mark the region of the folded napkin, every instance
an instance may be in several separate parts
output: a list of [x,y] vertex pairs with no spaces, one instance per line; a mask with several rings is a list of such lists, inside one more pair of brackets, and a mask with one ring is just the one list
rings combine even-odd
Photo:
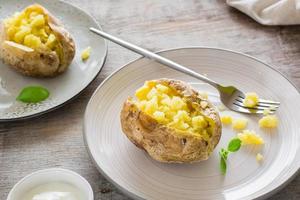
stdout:
[[265,25],[291,25],[300,24],[300,0],[226,0],[227,4],[243,12],[251,17],[258,22]]

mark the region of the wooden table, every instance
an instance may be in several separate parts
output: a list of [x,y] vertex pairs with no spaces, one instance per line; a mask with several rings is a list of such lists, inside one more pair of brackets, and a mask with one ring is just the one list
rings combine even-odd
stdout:
[[[219,0],[95,0],[67,0],[92,14],[99,22],[105,31],[121,37],[154,51],[185,46],[212,46],[235,50],[254,56],[272,65],[290,79],[300,89],[300,26],[274,27],[267,27],[258,24],[251,19],[232,8],[226,6],[225,1]],[[20,122],[0,124],[0,199],[5,200],[10,189],[19,179],[36,170],[52,167],[61,167],[73,170],[84,176],[92,185],[96,200],[105,199],[123,200],[129,198],[125,196],[103,177],[95,168],[89,157],[83,142],[82,127],[84,110],[92,93],[103,80],[116,69],[139,56],[114,44],[109,43],[107,60],[101,73],[97,78],[77,99],[57,110],[38,118]],[[290,184],[270,199],[279,199],[292,200],[300,199],[300,176],[297,176]]]

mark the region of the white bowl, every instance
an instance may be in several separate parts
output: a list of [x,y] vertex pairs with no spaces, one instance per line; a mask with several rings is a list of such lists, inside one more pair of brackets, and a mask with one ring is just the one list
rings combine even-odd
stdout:
[[92,189],[90,185],[87,181],[87,180],[78,174],[72,171],[64,169],[58,168],[49,168],[51,169],[40,170],[28,175],[22,179],[13,187],[8,195],[7,200],[18,200],[22,198],[26,193],[27,192],[32,189],[43,184],[45,184],[53,182],[61,182],[69,184],[79,189],[85,197],[86,200],[93,200],[94,198]]

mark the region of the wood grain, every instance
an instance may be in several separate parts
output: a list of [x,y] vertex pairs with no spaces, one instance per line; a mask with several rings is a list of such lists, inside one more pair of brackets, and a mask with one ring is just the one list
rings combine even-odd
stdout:
[[[248,17],[232,8],[226,6],[225,1],[217,0],[105,0],[67,0],[73,4],[78,6],[92,14],[102,26],[105,31],[147,48],[154,51],[185,46],[214,46],[243,52],[256,57],[272,65],[290,79],[300,89],[300,26],[273,27],[261,26]],[[92,93],[101,82],[114,70],[139,56],[109,42],[109,51],[106,63],[101,73],[93,83],[77,98],[70,103],[59,109],[41,117],[21,122],[0,124],[0,199],[5,200],[10,189],[18,180],[29,173],[39,169],[54,167],[61,167],[73,170],[84,176],[91,184],[94,190],[96,200],[122,200],[129,199],[118,190],[101,175],[97,171],[87,153],[82,136],[82,119],[86,105]],[[288,200],[300,199],[300,176],[298,176],[282,190],[269,199],[275,200],[283,199]]]

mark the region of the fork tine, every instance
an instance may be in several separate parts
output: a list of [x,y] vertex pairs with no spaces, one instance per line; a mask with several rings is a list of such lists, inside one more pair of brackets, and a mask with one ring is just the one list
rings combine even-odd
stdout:
[[274,112],[275,111],[276,111],[278,107],[274,107],[270,106],[269,107],[263,106],[257,106],[252,108],[244,106],[242,102],[238,101],[237,101],[233,103],[234,105],[242,107],[246,109],[255,110],[259,110],[264,111],[265,109],[269,109],[269,110]]
[[[279,105],[275,105],[271,104],[270,106],[270,104],[258,103],[257,106],[265,108],[279,108]],[[243,104],[243,100],[238,98],[236,99],[235,100]]]
[[271,104],[259,102],[257,105],[260,106],[266,107],[279,108],[279,104]]
[[[280,105],[280,102],[272,101],[271,100],[259,99],[259,103],[265,104],[269,104]],[[242,93],[237,96],[241,98],[241,99],[245,99],[245,95]]]
[[[270,106],[270,103],[272,106],[279,107],[280,103],[281,102],[267,100],[263,99],[259,99],[258,106],[259,104],[262,105]],[[238,98],[241,98],[238,100],[242,102],[245,98],[246,97],[242,95],[238,95]]]
[[261,99],[259,99],[259,103],[267,104],[280,105],[280,102],[273,101]]
[[[239,112],[250,114],[255,114],[253,113],[258,114],[263,114],[264,112],[263,110],[251,109],[242,107],[238,105],[232,104],[231,107],[231,109]],[[274,114],[274,111],[270,111],[269,114]]]

